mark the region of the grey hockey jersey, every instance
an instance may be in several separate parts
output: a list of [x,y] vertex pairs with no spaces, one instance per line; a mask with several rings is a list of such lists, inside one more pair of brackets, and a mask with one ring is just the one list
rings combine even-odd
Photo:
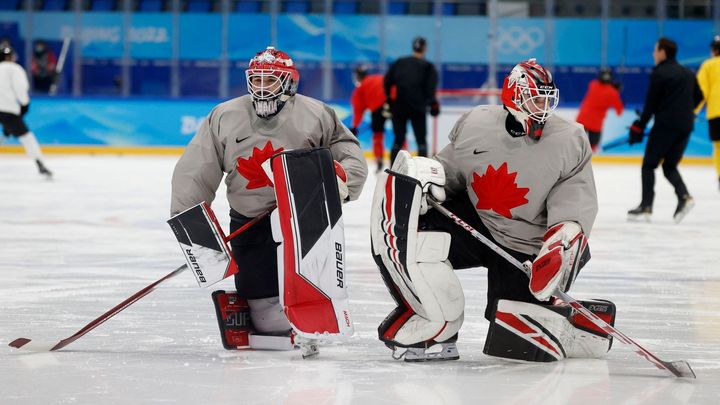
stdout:
[[274,153],[284,150],[315,147],[329,147],[335,160],[341,163],[347,174],[347,183],[350,199],[358,199],[367,175],[367,165],[357,139],[339,120],[333,110],[322,102],[297,94],[289,99],[277,115],[267,120],[256,116],[249,94],[217,105],[209,114],[177,163],[172,178],[171,216],[203,201],[212,202],[220,182],[225,174],[229,204],[234,210],[247,217],[254,217],[272,206],[275,202],[275,194],[270,181],[260,165]]
[[443,164],[446,174],[446,189],[449,194],[467,192],[481,220],[498,243],[522,253],[536,254],[542,246],[542,237],[550,226],[567,220],[579,223],[586,235],[590,233],[598,209],[596,192],[591,163],[592,152],[584,131],[580,125],[555,115],[548,119],[541,138],[536,141],[527,136],[511,137],[504,128],[507,112],[500,106],[479,106],[460,117],[450,134],[450,143],[435,158]]

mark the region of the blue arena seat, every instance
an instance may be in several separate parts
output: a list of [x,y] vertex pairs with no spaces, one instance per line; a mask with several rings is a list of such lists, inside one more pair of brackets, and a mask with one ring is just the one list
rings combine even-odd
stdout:
[[21,0],[3,0],[1,1],[0,2],[0,10],[17,10]]
[[457,4],[453,3],[443,3],[442,6],[442,15],[455,15],[457,11]]
[[138,11],[147,12],[158,12],[163,11],[163,4],[164,6],[163,0],[140,0],[138,8]]
[[44,4],[42,9],[45,11],[60,11],[65,10],[66,6],[66,0],[45,0]]
[[305,1],[285,1],[285,13],[309,13],[309,2]]
[[92,1],[91,10],[94,11],[113,11],[115,8],[115,0],[94,0]]
[[259,13],[261,10],[261,1],[236,1],[234,12],[245,13]]
[[402,15],[407,14],[407,10],[408,6],[406,2],[389,2],[388,5],[388,14],[395,15]]
[[188,0],[187,7],[187,12],[209,12],[211,9],[211,0]]
[[334,4],[334,12],[337,14],[356,14],[358,10],[358,6],[357,2],[353,1],[336,1]]

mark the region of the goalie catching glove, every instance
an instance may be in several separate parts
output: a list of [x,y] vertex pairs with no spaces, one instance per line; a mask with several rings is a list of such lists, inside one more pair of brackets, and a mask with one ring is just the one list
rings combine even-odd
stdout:
[[540,301],[547,301],[557,288],[567,292],[574,281],[581,266],[583,253],[587,247],[587,240],[579,224],[572,222],[564,222],[555,225],[548,230],[543,237],[544,243],[538,255],[532,263],[529,288],[532,294]]

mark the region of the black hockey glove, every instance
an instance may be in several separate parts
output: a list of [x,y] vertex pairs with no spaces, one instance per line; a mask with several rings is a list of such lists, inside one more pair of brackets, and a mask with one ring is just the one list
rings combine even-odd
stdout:
[[635,120],[630,128],[629,137],[628,143],[631,145],[642,142],[644,135],[644,129],[641,125],[639,120]]
[[22,105],[20,108],[20,114],[21,116],[25,116],[28,113],[29,109],[29,103],[26,105]]
[[430,106],[430,115],[433,117],[437,117],[440,113],[440,106],[437,100],[436,100],[432,102]]

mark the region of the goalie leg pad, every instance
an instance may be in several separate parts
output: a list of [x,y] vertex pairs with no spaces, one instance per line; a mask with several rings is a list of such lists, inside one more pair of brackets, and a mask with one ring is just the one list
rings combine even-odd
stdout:
[[421,347],[433,342],[441,342],[454,336],[462,324],[464,308],[464,297],[460,283],[447,259],[450,243],[450,235],[443,232],[418,232],[417,228],[422,196],[421,184],[413,178],[394,173],[381,175],[377,184],[372,205],[371,222],[371,245],[373,256],[386,284],[398,306],[379,327],[379,338],[391,347]]
[[[590,328],[584,323],[578,321],[579,314],[575,314],[573,309],[568,305],[540,305],[517,301],[499,300],[495,319],[491,322],[484,348],[484,354],[515,360],[538,362],[551,362],[569,358],[601,358],[610,348],[612,339],[594,326]],[[594,302],[580,302],[586,307],[608,321],[614,322],[614,305],[607,301],[596,301]]]

